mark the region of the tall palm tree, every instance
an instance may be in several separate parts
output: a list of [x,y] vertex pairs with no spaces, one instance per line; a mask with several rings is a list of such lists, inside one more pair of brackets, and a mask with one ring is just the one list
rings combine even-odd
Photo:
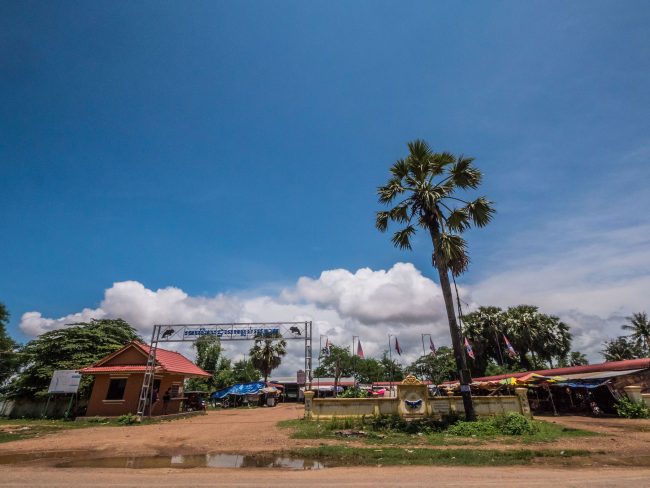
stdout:
[[650,322],[645,312],[638,313],[634,313],[631,317],[625,317],[631,323],[622,325],[622,329],[632,331],[631,337],[635,340],[642,350],[645,355],[650,354],[649,346],[650,342]]
[[255,338],[255,343],[249,353],[253,366],[261,372],[266,382],[271,371],[277,368],[281,363],[282,359],[286,354],[286,341],[277,336],[260,336]]
[[379,203],[386,205],[394,205],[390,210],[376,212],[376,227],[382,232],[386,231],[390,221],[403,227],[392,235],[392,243],[400,249],[411,249],[411,239],[415,234],[418,227],[428,233],[433,245],[432,264],[437,269],[445,303],[456,364],[458,369],[466,416],[470,421],[475,418],[474,410],[468,385],[471,381],[462,345],[461,334],[456,318],[449,275],[458,276],[468,268],[469,260],[466,243],[460,234],[473,225],[483,227],[489,223],[494,213],[492,203],[482,196],[470,202],[456,196],[458,190],[477,189],[482,179],[482,173],[473,166],[473,158],[457,157],[449,153],[434,153],[425,141],[417,140],[408,143],[409,154],[403,159],[397,160],[390,169],[392,175],[387,184],[378,188]]

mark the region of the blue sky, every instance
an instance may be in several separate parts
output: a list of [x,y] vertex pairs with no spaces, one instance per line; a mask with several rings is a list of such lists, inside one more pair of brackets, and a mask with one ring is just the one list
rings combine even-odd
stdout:
[[[112,284],[133,280],[152,292],[174,286],[191,297],[278,298],[283,290],[293,290],[301,277],[316,279],[326,270],[390,270],[398,261],[409,262],[426,277],[433,278],[426,239],[410,254],[393,249],[387,236],[374,230],[375,190],[387,178],[389,165],[404,154],[406,141],[423,137],[436,149],[472,155],[486,176],[481,192],[497,203],[498,215],[490,228],[469,233],[473,265],[462,281],[475,303],[496,302],[504,305],[536,301],[551,313],[592,315],[609,322],[595,342],[612,333],[617,317],[650,305],[627,285],[646,286],[650,275],[650,259],[646,252],[650,138],[650,6],[645,2],[577,2],[287,2],[3,2],[0,6],[0,219],[2,268],[0,298],[12,312],[11,334],[23,341],[31,335],[19,327],[23,313],[35,311],[52,320],[100,306]],[[610,302],[590,294],[597,285]],[[313,313],[333,307],[317,300]],[[567,290],[557,301],[558,277]],[[328,324],[349,332],[355,324]]]

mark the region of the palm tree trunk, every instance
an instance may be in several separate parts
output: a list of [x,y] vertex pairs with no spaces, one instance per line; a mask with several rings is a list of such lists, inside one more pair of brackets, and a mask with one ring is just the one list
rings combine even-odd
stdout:
[[[447,314],[452,342],[453,349],[461,390],[466,419],[468,421],[474,421],[476,417],[471,395],[470,382],[471,384],[471,376],[468,368],[464,351],[462,345],[461,333],[456,320],[453,297],[448,274],[448,269],[437,264],[436,268],[438,272]],[[435,236],[438,230],[434,227],[431,231],[432,241],[434,245],[434,253],[435,251]]]

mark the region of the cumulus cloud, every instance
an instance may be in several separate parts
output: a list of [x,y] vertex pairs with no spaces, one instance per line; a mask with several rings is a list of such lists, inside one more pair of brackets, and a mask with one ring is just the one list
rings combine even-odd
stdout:
[[[153,324],[286,321],[313,321],[314,353],[316,358],[319,340],[327,338],[336,345],[349,346],[353,335],[360,336],[366,355],[378,357],[388,348],[388,334],[397,334],[405,354],[398,358],[403,364],[409,363],[422,353],[421,334],[431,334],[436,345],[449,345],[450,339],[440,287],[410,263],[397,263],[388,270],[361,269],[354,271],[339,269],[323,271],[318,278],[300,277],[295,284],[274,294],[258,295],[219,294],[214,296],[191,296],[174,286],[153,290],[136,281],[117,282],[106,290],[99,306],[82,310],[57,319],[44,317],[37,310],[22,315],[20,327],[25,334],[32,336],[75,322],[86,321],[92,318],[123,318],[137,328],[144,338],[149,337]],[[473,308],[479,305],[495,305],[505,307],[524,303],[538,305],[543,312],[558,315],[569,324],[574,335],[574,349],[586,353],[592,362],[599,360],[604,341],[622,333],[620,326],[631,313],[648,309],[647,292],[650,288],[650,224],[637,223],[601,229],[599,222],[583,220],[563,223],[553,230],[540,229],[538,233],[520,234],[516,247],[506,246],[497,272],[460,290],[463,300]],[[289,345],[289,353],[278,374],[292,375],[303,366],[303,343],[293,340]],[[225,353],[234,360],[244,358],[251,343],[245,342],[224,342]],[[187,344],[182,351],[191,355]]]
[[444,305],[440,288],[436,283],[424,276],[410,263],[397,263],[391,269],[374,271],[368,268],[360,269],[354,273],[343,269],[324,271],[317,280],[306,277],[300,278],[294,288],[283,291],[281,297],[288,301],[298,301],[315,304],[320,307],[336,310],[341,316],[356,319],[364,324],[373,324],[390,322],[420,324],[439,320],[444,312]]
[[[398,263],[388,270],[360,269],[353,273],[343,269],[324,271],[318,279],[303,277],[298,280],[295,286],[285,289],[276,295],[251,296],[222,294],[209,297],[192,296],[173,286],[152,291],[137,281],[116,282],[105,291],[99,306],[94,309],[89,308],[57,319],[44,317],[38,312],[27,312],[22,316],[20,327],[24,333],[33,336],[76,322],[88,321],[92,318],[122,318],[134,326],[146,340],[155,324],[286,321],[313,321],[314,353],[316,357],[320,338],[344,347],[350,344],[352,335],[360,335],[366,354],[380,356],[388,347],[387,334],[399,334],[401,345],[406,351],[403,357],[405,363],[413,360],[422,352],[420,333],[432,333],[437,343],[445,342],[447,326],[444,318],[444,307],[439,287],[409,263]],[[278,373],[290,375],[303,366],[304,344],[299,341],[289,342],[289,353]],[[226,352],[234,361],[245,357],[250,344],[246,342],[223,342]],[[191,356],[192,352],[186,345],[180,350]]]

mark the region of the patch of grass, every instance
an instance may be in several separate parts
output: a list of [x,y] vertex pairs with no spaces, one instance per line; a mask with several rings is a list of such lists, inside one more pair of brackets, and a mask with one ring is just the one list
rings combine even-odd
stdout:
[[[279,427],[293,429],[292,438],[301,439],[342,439],[335,434],[337,430],[351,429],[364,431],[366,435],[362,437],[351,437],[350,440],[360,440],[371,445],[479,445],[486,441],[499,440],[505,444],[551,442],[563,437],[577,437],[598,435],[592,432],[564,427],[560,425],[538,420],[529,421],[520,416],[506,416],[480,420],[476,422],[457,422],[446,429],[421,423],[408,426],[404,429],[389,418],[379,421],[375,419],[352,418],[315,421],[299,420],[280,421]],[[409,426],[412,430],[421,429],[419,432],[409,433]],[[390,425],[385,428],[382,423]]]
[[157,419],[144,419],[141,424],[137,423],[130,424],[127,420],[135,419],[135,416],[131,416],[127,419],[109,419],[100,417],[78,422],[69,420],[57,419],[12,419],[4,417],[0,417],[0,443],[9,442],[24,439],[37,437],[58,432],[63,430],[88,428],[102,426],[143,425],[157,422]]
[[16,419],[0,418],[0,443],[36,437],[67,429],[84,428],[83,424],[71,421],[61,420],[39,419]]
[[318,460],[328,466],[398,465],[465,465],[469,466],[529,464],[536,458],[545,458],[556,457],[561,458],[590,455],[588,451],[578,450],[530,450],[526,449],[510,450],[449,449],[426,449],[384,448],[380,449],[362,448],[356,448],[341,446],[319,446],[321,447],[295,449],[288,452],[289,456]]

